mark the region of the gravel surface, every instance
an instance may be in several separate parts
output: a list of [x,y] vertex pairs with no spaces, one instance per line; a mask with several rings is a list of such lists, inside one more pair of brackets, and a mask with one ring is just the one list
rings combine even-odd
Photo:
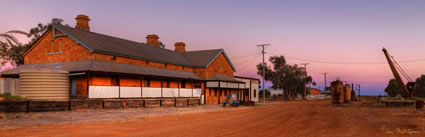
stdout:
[[0,131],[8,130],[18,128],[24,126],[38,126],[56,124],[56,125],[83,122],[102,121],[106,120],[111,121],[124,121],[130,119],[144,118],[153,116],[157,115],[174,114],[180,114],[200,112],[215,111],[227,110],[232,109],[242,109],[247,107],[242,106],[238,108],[227,107],[223,107],[220,105],[200,105],[202,106],[190,107],[169,107],[147,108],[140,108],[118,109],[92,109],[72,111],[45,112],[33,112],[27,113],[23,112],[19,113],[0,113]]
[[[133,136],[154,137],[162,136],[171,137],[184,137],[191,136],[208,137],[249,136],[274,137],[280,136],[297,137],[415,137],[425,137],[425,114],[424,110],[417,110],[412,107],[397,108],[377,106],[375,103],[377,99],[370,99],[362,98],[362,102],[354,102],[342,105],[333,105],[328,101],[295,101],[277,102],[265,104],[260,104],[255,107],[223,108],[218,105],[207,105],[198,107],[182,108],[135,109],[133,110],[104,110],[104,112],[98,112],[92,113],[87,111],[79,112],[71,112],[71,115],[78,117],[86,117],[78,119],[88,120],[80,122],[56,124],[55,121],[73,121],[71,120],[66,120],[67,116],[55,116],[55,113],[48,114],[53,119],[43,118],[38,119],[40,120],[50,121],[52,124],[37,126],[24,126],[14,129],[0,131],[0,136],[21,136],[36,137],[43,136],[77,137],[88,136],[92,137],[97,136],[101,137],[106,136],[122,136],[135,137]],[[59,114],[67,114],[63,112]]]

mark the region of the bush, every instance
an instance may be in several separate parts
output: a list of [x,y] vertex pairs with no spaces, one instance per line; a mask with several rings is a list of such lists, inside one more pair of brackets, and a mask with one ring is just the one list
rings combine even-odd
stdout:
[[18,100],[16,101],[23,100],[28,100],[24,97],[20,96],[13,96],[9,93],[4,93],[6,94],[0,94],[0,97],[5,99],[6,100]]

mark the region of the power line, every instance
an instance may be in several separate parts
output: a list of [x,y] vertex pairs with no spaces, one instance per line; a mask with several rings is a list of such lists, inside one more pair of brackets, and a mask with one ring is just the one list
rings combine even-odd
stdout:
[[240,70],[238,70],[238,73],[244,72],[242,71],[247,69],[245,68],[248,68],[248,66],[255,62],[260,56],[255,56],[257,57],[253,60],[251,62],[250,60],[248,64],[243,67],[242,66]]
[[247,55],[236,57],[231,58],[232,60],[246,57],[258,55],[258,53],[254,53],[256,54]]
[[[243,61],[243,62],[240,63],[235,65],[236,67],[242,65],[246,63],[249,63],[249,61],[257,57],[258,56],[254,56],[250,58],[248,58],[248,59]],[[259,55],[258,53],[257,55]]]
[[[344,65],[355,64],[359,65],[372,64],[388,64],[385,62],[341,62],[325,61],[313,60],[307,59],[297,58],[286,56],[285,57],[285,58],[293,60],[303,61],[306,62],[310,62],[326,64],[339,64]],[[418,59],[414,60],[410,60],[400,61],[397,63],[409,63],[414,62],[425,61],[425,59]],[[285,56],[282,54],[271,46],[270,45],[272,53],[273,52],[278,54],[277,55]]]

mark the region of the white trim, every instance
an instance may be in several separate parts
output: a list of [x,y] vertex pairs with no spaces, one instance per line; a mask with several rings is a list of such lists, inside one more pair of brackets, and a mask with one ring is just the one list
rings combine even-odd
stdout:
[[178,97],[178,88],[163,88],[163,97]]
[[218,87],[218,82],[216,81],[209,81],[211,82],[207,82],[206,85],[207,88],[214,88]]
[[89,86],[89,98],[119,98],[119,86]]
[[224,82],[220,81],[220,88],[227,88],[227,82]]
[[191,89],[184,88],[180,88],[180,96],[178,97],[192,97],[192,89],[190,88]]
[[140,98],[141,96],[141,87],[131,87],[121,86],[120,89],[120,98]]
[[144,87],[143,87],[142,90],[143,90],[143,94],[142,97],[161,97],[161,88]]

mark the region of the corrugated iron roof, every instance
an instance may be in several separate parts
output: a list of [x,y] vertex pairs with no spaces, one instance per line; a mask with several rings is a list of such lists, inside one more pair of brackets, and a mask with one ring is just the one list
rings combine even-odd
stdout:
[[94,52],[116,56],[120,56],[125,57],[150,61],[184,66],[191,67],[198,67],[205,68],[221,53],[223,53],[232,67],[235,72],[235,69],[230,60],[225,53],[223,49],[205,50],[198,51],[178,52],[171,50],[163,48],[152,46],[147,46],[146,44],[128,40],[106,35],[88,31],[77,29],[70,27],[56,24],[52,24],[52,28],[59,30],[73,39],[78,43],[89,49],[90,52]]
[[148,76],[156,76],[176,78],[190,79],[199,80],[203,79],[192,72],[181,71],[173,70],[158,68],[147,67],[135,65],[110,62],[105,61],[91,60],[86,61],[80,61],[68,62],[56,63],[34,64],[29,64],[21,65],[15,68],[5,71],[0,74],[4,76],[13,75],[19,75],[20,72],[27,70],[47,69],[58,70],[63,70],[71,72],[93,71],[98,72],[110,72],[117,73],[136,74]]
[[239,80],[235,79],[232,77],[226,75],[218,74],[214,74],[209,78],[207,79],[210,81],[221,81],[232,82],[245,83]]

